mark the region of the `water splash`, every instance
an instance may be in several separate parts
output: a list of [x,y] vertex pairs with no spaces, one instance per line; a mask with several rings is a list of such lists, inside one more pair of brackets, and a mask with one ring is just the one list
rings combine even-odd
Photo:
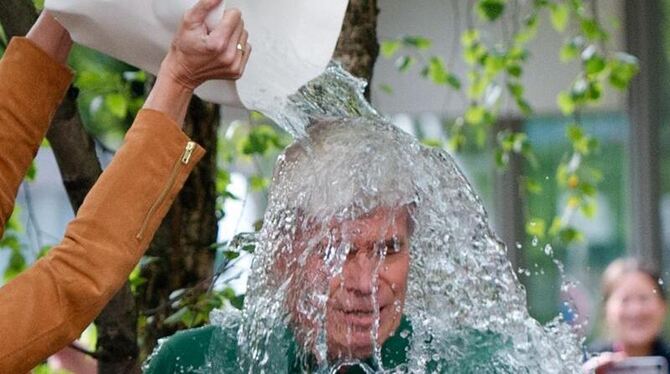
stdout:
[[241,315],[224,310],[213,313],[211,322],[221,328],[212,341],[206,372],[240,372],[253,373],[297,372],[335,373],[344,368],[356,367],[360,372],[525,373],[573,373],[581,370],[580,342],[568,325],[557,319],[544,327],[530,317],[526,308],[526,296],[506,256],[506,248],[491,232],[484,207],[452,158],[442,150],[427,148],[383,119],[363,98],[364,82],[353,78],[335,63],[324,74],[287,99],[278,111],[266,114],[295,136],[297,140],[281,154],[276,164],[264,224],[258,238],[244,311]]
[[363,117],[368,118],[382,118],[379,114],[368,102],[363,95],[367,85],[366,81],[355,77],[345,70],[339,62],[334,61],[329,64],[324,73],[299,89],[296,93],[284,99],[277,99],[274,105],[264,105],[269,108],[264,113],[295,138],[302,139],[307,135],[305,129],[309,124],[317,119],[330,117],[337,118]]

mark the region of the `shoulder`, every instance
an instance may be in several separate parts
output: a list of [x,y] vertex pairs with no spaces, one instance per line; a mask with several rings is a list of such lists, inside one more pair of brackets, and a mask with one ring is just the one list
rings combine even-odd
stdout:
[[604,352],[610,352],[615,351],[611,342],[601,341],[597,341],[592,344],[588,346],[588,352],[591,354],[596,354]]
[[658,338],[654,343],[653,348],[653,350],[652,354],[657,356],[661,356],[665,357],[670,363],[670,347],[664,339],[660,338]]
[[180,331],[169,337],[159,340],[158,345],[149,358],[144,368],[144,373],[158,373],[189,372],[189,370],[194,370],[200,367],[204,364],[214,332],[218,329],[216,326],[209,325],[203,327]]

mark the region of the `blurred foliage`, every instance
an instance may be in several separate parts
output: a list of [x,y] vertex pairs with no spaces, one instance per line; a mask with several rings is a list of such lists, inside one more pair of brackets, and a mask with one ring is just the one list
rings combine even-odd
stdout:
[[[528,48],[542,22],[548,21],[556,32],[566,36],[558,57],[562,62],[578,64],[580,71],[566,89],[558,94],[556,101],[561,111],[571,123],[564,134],[569,146],[554,169],[559,193],[565,193],[568,197],[564,206],[557,208],[555,216],[547,221],[542,212],[530,211],[525,228],[529,235],[557,243],[568,244],[580,240],[582,236],[577,228],[571,225],[571,219],[577,211],[590,218],[598,209],[594,198],[603,179],[602,171],[592,165],[599,152],[599,141],[583,129],[582,113],[600,102],[606,87],[616,90],[625,90],[638,71],[638,61],[634,56],[621,52],[610,52],[609,33],[598,17],[597,2],[592,0],[534,0],[521,15],[518,3],[506,0],[477,0],[473,9],[468,9],[467,28],[460,33],[461,60],[468,66],[464,77],[454,73],[454,56],[440,56],[432,52],[432,40],[422,36],[403,36],[382,41],[381,53],[385,58],[395,59],[398,72],[405,73],[416,65],[421,76],[434,84],[464,96],[469,104],[449,126],[448,146],[452,151],[461,152],[472,142],[482,151],[486,151],[492,131],[495,142],[493,159],[499,168],[505,169],[512,154],[521,155],[533,169],[537,167],[537,157],[527,135],[523,131],[499,130],[493,126],[499,120],[503,98],[510,98],[520,115],[527,118],[533,116],[533,109],[526,98],[523,80],[525,67],[533,63]],[[523,176],[523,187],[526,194],[537,195],[547,188],[546,183],[533,177],[531,172]],[[505,30],[515,30],[509,36],[483,32],[484,28],[505,23]],[[386,87],[383,91],[392,92],[392,87]]]

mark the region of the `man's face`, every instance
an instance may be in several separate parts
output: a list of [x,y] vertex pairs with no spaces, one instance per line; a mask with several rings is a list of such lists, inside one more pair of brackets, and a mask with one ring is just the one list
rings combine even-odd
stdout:
[[[301,292],[304,297],[311,285],[321,284],[328,289],[328,298],[326,304],[326,329],[329,358],[365,358],[371,356],[373,349],[373,338],[380,345],[396,330],[400,322],[405,300],[409,267],[409,215],[406,208],[393,210],[386,208],[378,208],[368,215],[355,220],[345,221],[330,225],[329,232],[334,233],[327,243],[320,242],[321,247],[340,248],[344,243],[349,249],[340,273],[333,274],[333,269],[325,269],[326,265],[322,251],[314,251],[319,254],[308,257],[303,270],[312,284],[307,286],[303,281]],[[314,325],[310,317],[297,319],[303,328]],[[377,318],[379,322],[376,337],[374,325]]]

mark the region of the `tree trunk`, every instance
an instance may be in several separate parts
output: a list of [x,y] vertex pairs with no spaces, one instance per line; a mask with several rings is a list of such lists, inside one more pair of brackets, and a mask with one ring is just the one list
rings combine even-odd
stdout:
[[[148,281],[141,287],[137,297],[139,311],[150,311],[143,332],[143,356],[151,352],[158,338],[170,335],[183,326],[166,324],[164,320],[176,311],[171,308],[170,295],[176,290],[191,288],[212,277],[215,252],[212,249],[212,244],[216,243],[218,231],[216,213],[216,162],[217,132],[220,120],[219,107],[194,98],[191,103],[185,125],[185,130],[192,138],[206,149],[207,153],[194,170],[157,233],[147,254],[157,259],[143,269],[142,276]],[[193,290],[197,295],[206,291],[206,287]]]
[[[379,11],[377,5],[377,0],[350,0],[345,17],[341,33],[334,54],[334,58],[342,62],[344,67],[355,76],[362,78],[370,82],[372,78],[374,65],[379,53],[379,45],[377,37],[377,16]],[[369,99],[370,92],[369,85],[366,89],[366,97]]]
[[22,35],[26,34],[37,18],[37,11],[32,1],[28,0],[2,0],[0,3],[0,22],[7,37],[9,39],[13,36]]

